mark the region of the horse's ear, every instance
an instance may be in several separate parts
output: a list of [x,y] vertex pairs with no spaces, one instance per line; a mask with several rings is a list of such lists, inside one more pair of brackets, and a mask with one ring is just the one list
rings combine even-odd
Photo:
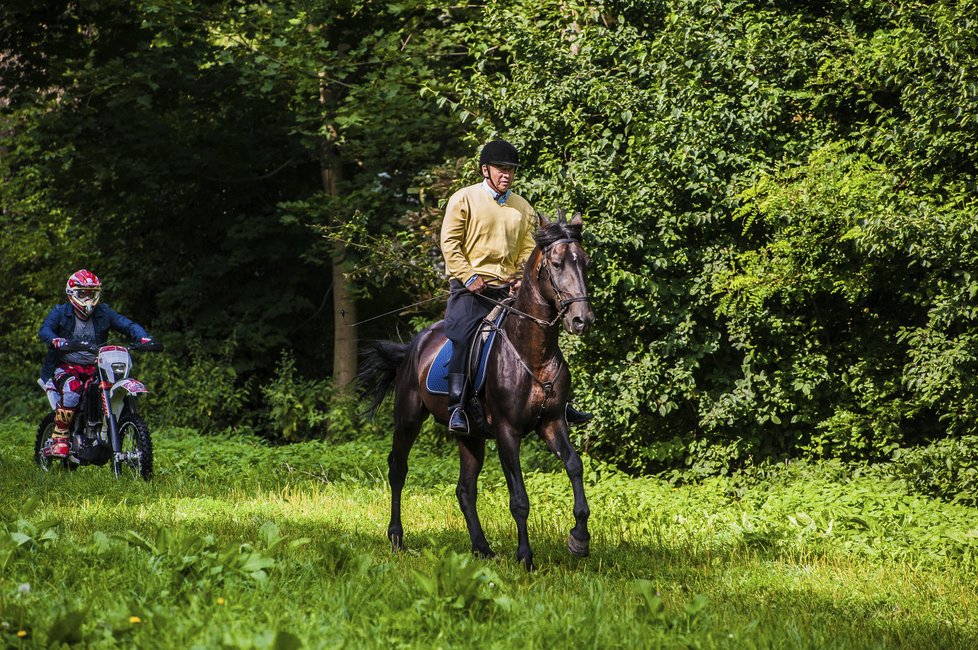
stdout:
[[552,223],[542,212],[536,212],[537,217],[539,226],[542,229],[548,227]]
[[562,208],[558,208],[556,209],[557,221],[559,223],[566,223],[565,218],[565,212]]
[[577,226],[583,224],[583,219],[581,213],[576,211],[568,225]]

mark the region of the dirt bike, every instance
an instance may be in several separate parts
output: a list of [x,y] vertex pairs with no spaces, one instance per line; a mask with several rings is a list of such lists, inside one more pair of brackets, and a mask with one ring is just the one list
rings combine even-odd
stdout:
[[58,465],[66,469],[74,470],[83,465],[103,465],[111,461],[114,475],[118,477],[131,472],[149,481],[153,472],[153,452],[150,431],[142,417],[137,413],[136,402],[138,396],[148,392],[144,384],[129,375],[132,365],[131,351],[162,351],[163,345],[155,342],[136,344],[129,347],[114,345],[97,346],[85,341],[69,341],[62,351],[87,351],[97,355],[95,375],[85,382],[78,410],[72,423],[69,435],[70,452],[66,458],[48,457],[42,452],[50,445],[54,427],[55,409],[61,396],[52,385],[37,381],[45,389],[52,411],[40,423],[36,437],[34,455],[36,464],[46,471]]

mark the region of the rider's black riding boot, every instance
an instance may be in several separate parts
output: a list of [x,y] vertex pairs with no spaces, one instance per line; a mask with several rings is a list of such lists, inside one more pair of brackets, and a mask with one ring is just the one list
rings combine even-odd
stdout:
[[580,411],[574,408],[568,403],[565,407],[565,419],[569,425],[573,425],[584,424],[590,421],[595,416],[591,413]]
[[450,373],[448,376],[449,392],[448,399],[449,420],[448,425],[449,431],[455,433],[468,434],[469,430],[468,419],[464,409],[467,385],[467,379],[465,374]]

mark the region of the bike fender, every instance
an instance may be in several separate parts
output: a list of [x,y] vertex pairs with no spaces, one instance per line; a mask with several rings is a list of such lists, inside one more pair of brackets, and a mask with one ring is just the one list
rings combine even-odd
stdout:
[[125,398],[130,395],[137,396],[143,393],[148,393],[146,386],[134,378],[126,378],[118,381],[109,389],[109,397],[113,414],[117,418],[121,417]]
[[115,392],[120,389],[127,394],[131,394],[148,393],[148,390],[144,384],[133,378],[126,378],[114,383],[110,390],[110,396],[114,396]]

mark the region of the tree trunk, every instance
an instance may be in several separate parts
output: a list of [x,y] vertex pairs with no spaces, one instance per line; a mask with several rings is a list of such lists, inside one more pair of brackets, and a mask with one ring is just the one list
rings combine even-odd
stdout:
[[[338,243],[332,250],[332,282],[334,330],[333,369],[334,386],[341,390],[346,389],[353,381],[357,372],[357,314],[356,305],[345,272],[346,249]],[[333,197],[337,195],[341,172],[340,163],[330,144],[325,144],[321,162],[321,170],[323,189],[328,196]]]
[[346,389],[355,379],[357,371],[357,349],[356,304],[351,294],[349,284],[345,277],[343,258],[334,254],[332,269],[333,275],[334,321],[335,325],[334,338],[333,373],[334,385],[340,389]]

